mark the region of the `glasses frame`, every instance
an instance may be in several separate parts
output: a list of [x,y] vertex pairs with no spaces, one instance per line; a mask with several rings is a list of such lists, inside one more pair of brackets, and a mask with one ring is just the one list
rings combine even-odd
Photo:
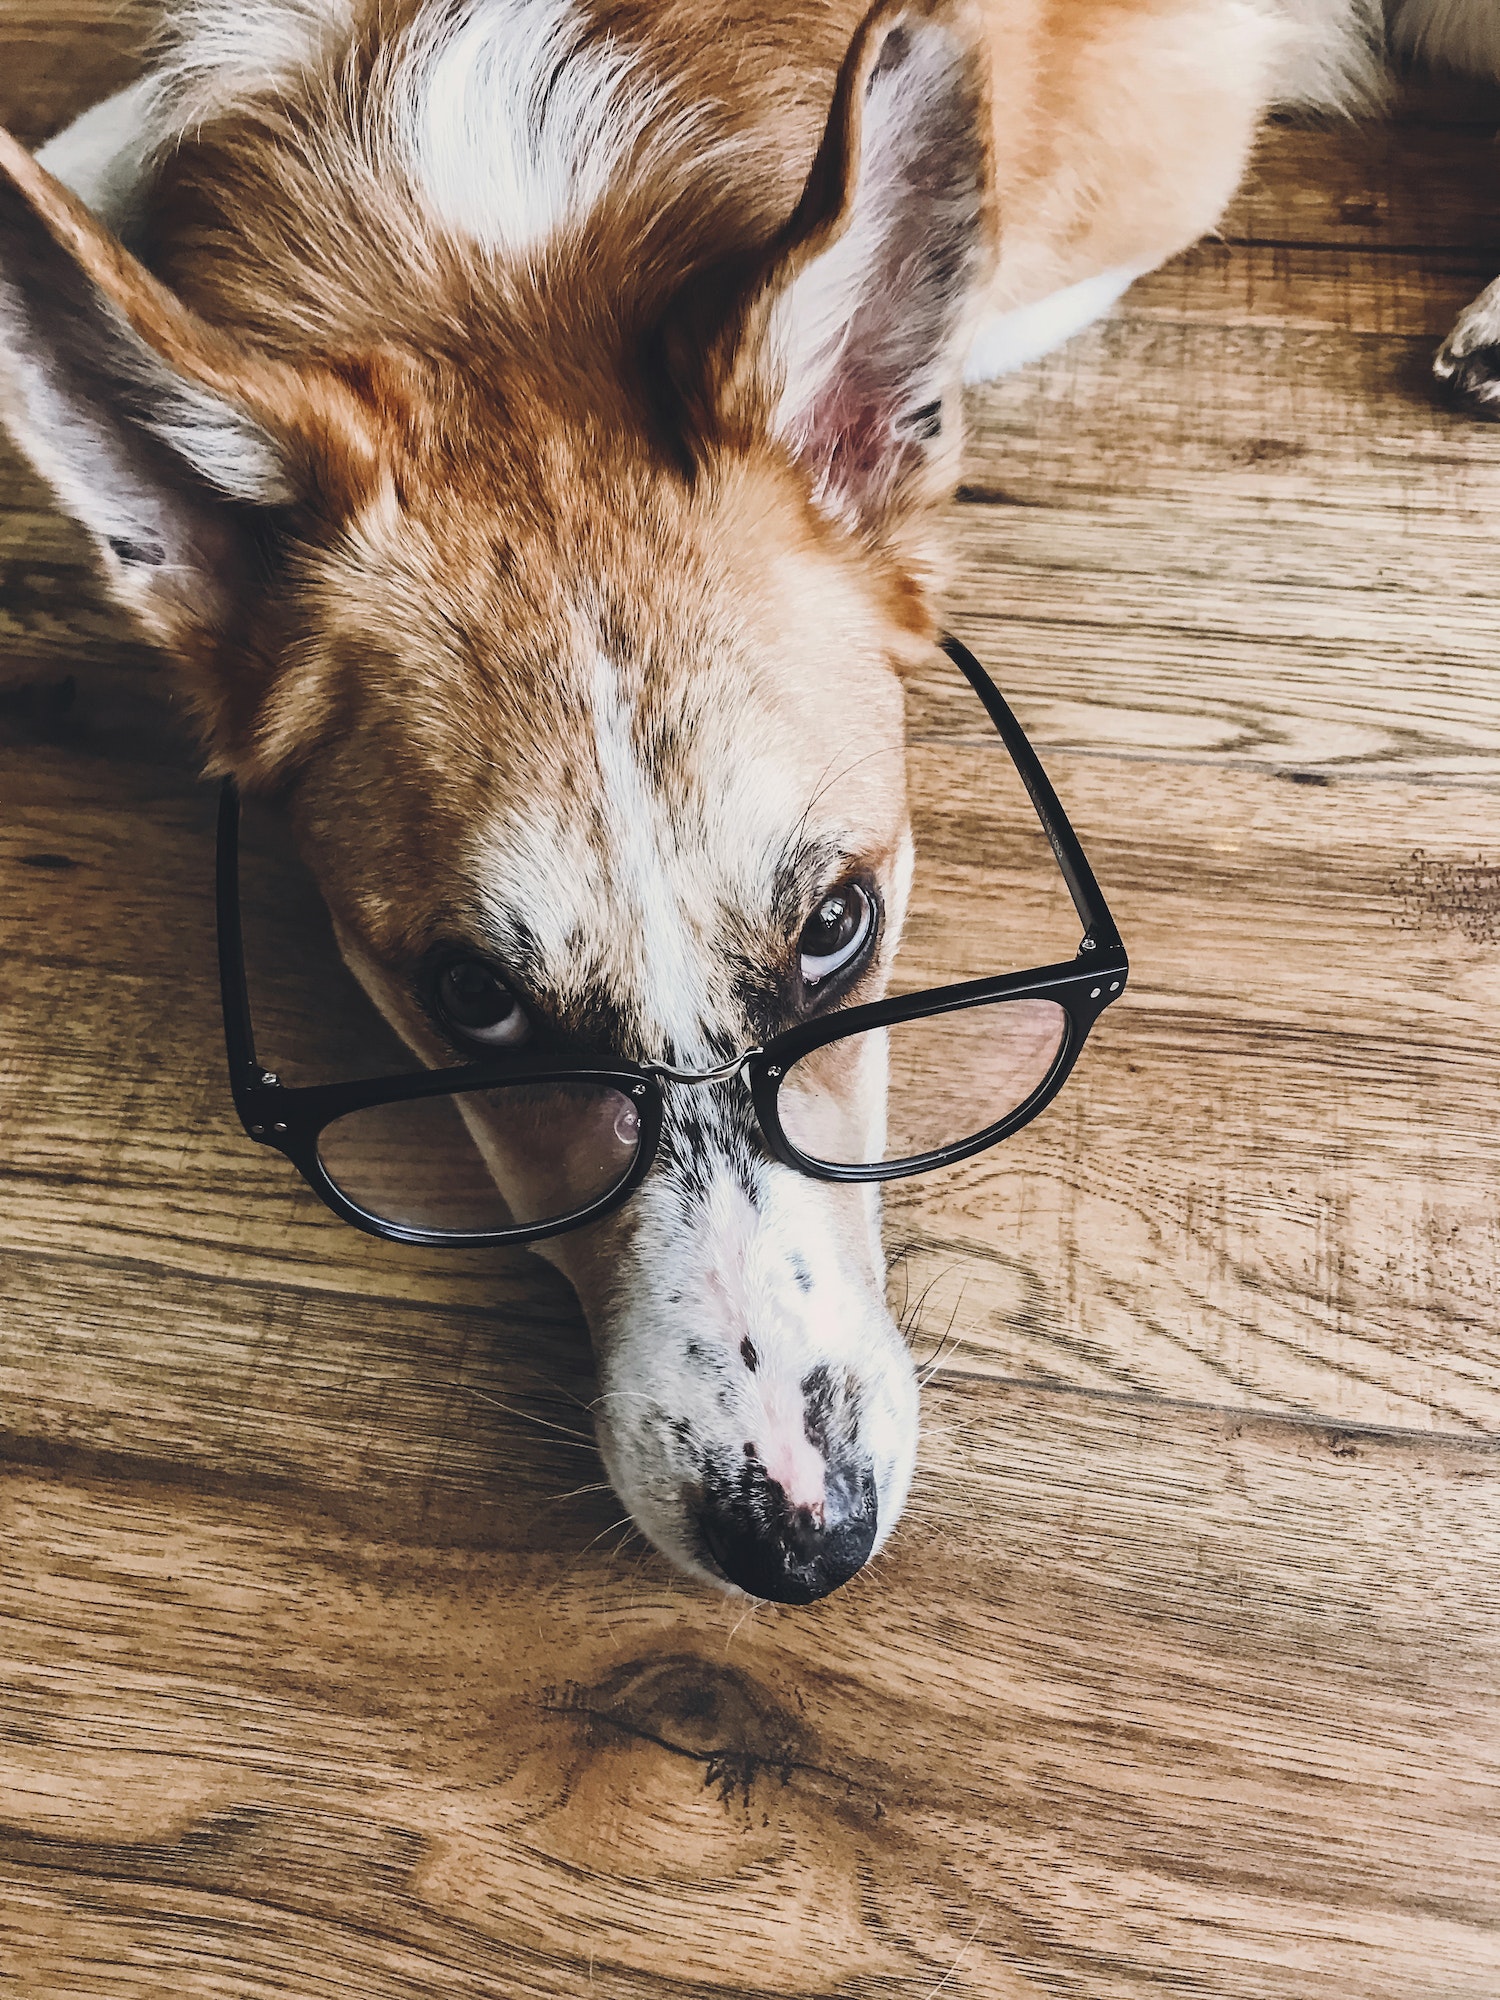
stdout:
[[[433,1247],[473,1247],[533,1243],[598,1222],[628,1200],[653,1165],[665,1117],[666,1085],[691,1087],[745,1077],[764,1143],[775,1160],[813,1179],[837,1183],[878,1182],[917,1175],[965,1160],[1015,1134],[1053,1101],[1074,1067],[1096,1020],[1125,991],[1128,957],[1088,861],[1037,755],[997,687],[966,646],[946,635],[940,645],[977,694],[1023,781],[1085,931],[1074,960],[874,1001],[801,1023],[713,1071],[687,1072],[662,1064],[564,1062],[525,1050],[448,1068],[324,1085],[287,1086],[257,1058],[246,972],[240,902],[238,793],[231,779],[222,785],[218,818],[216,889],[219,970],[231,1094],[247,1136],[282,1153],[330,1210],[351,1225],[384,1240]],[[621,1181],[585,1208],[546,1223],[483,1231],[430,1230],[372,1215],[350,1200],[324,1168],[317,1145],[323,1131],[341,1117],[379,1105],[469,1094],[510,1085],[581,1084],[615,1091],[630,1100],[640,1119],[640,1139],[635,1159]],[[1067,1030],[1046,1076],[1019,1107],[984,1130],[956,1144],[903,1160],[849,1166],[819,1161],[792,1145],[782,1126],[778,1098],[787,1074],[801,1058],[839,1039],[907,1022],[1025,997],[1051,999],[1066,1016]]]

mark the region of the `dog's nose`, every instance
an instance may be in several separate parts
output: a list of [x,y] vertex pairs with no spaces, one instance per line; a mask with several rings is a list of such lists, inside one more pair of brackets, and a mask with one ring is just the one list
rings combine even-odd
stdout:
[[765,1477],[722,1497],[705,1496],[697,1508],[698,1523],[708,1554],[726,1578],[751,1596],[784,1603],[808,1604],[837,1590],[863,1567],[873,1548],[877,1526],[878,1501],[873,1473],[867,1469],[844,1479],[830,1474],[823,1504],[817,1508],[790,1505],[781,1486]]

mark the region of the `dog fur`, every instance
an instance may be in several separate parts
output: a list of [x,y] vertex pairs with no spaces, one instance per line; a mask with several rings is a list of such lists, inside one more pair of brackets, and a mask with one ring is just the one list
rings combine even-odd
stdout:
[[[286,798],[352,968],[423,1057],[453,1060],[422,993],[434,951],[457,947],[504,970],[534,1026],[625,1056],[708,1068],[828,999],[799,983],[796,938],[809,909],[837,882],[867,881],[883,912],[877,944],[842,1000],[875,997],[890,974],[910,878],[899,677],[930,656],[939,568],[932,507],[954,477],[960,381],[1021,364],[1107,309],[1129,282],[1214,226],[1270,104],[1361,109],[1379,100],[1385,25],[1373,0],[881,0],[704,8],[686,0],[183,0],[152,72],[32,158],[0,141],[0,414],[92,539],[116,595],[179,662],[213,768]],[[912,1361],[887,1311],[875,1194],[801,1179],[766,1157],[739,1086],[671,1089],[660,1161],[626,1210],[546,1249],[582,1296],[600,1358],[599,1438],[611,1479],[642,1529],[684,1569],[726,1584],[701,1521],[715,1507],[751,1536],[819,1535],[864,1508],[878,1549],[902,1512],[917,1445]],[[1500,67],[1500,35],[1488,0],[1400,0],[1390,26],[1399,44],[1483,69]],[[1485,294],[1439,364],[1484,403],[1500,378],[1500,303]],[[852,1077],[857,1116],[879,1124],[882,1080]]]

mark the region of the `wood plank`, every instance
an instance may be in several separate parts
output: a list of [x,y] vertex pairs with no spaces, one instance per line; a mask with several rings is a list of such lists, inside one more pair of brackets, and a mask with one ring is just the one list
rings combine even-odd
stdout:
[[[1462,311],[1500,269],[1500,251],[1433,251],[1416,258],[1361,247],[1243,244],[1209,240],[1133,285],[1113,319],[1116,324],[1147,320],[1157,324],[1206,323],[1216,326],[1255,326],[1347,338],[1374,334],[1417,342],[1417,360],[1424,363]],[[1432,401],[1425,375],[1412,370],[1410,382]]]
[[45,6],[26,0],[10,0],[5,11],[5,72],[0,84],[0,120],[28,144],[38,145],[78,114],[141,74],[147,44],[167,10],[167,0],[46,0]]
[[[805,1614],[710,1605],[651,1558],[610,1557],[607,1496],[565,1503],[540,1542],[526,1484],[501,1471],[478,1537],[451,1541],[444,1489],[473,1506],[466,1460],[372,1469],[358,1496],[292,1484],[220,1491],[76,1469],[10,1470],[2,1491],[12,1560],[0,1582],[3,1702],[0,1938],[23,1991],[114,2000],[235,1996],[679,1996],[930,1995],[1107,2000],[1164,1992],[1322,2000],[1333,1963],[1343,2000],[1489,2000],[1496,1966],[1497,1596],[1500,1466],[1494,1451],[1404,1443],[1008,1388],[947,1384],[933,1398],[918,1514],[871,1582]],[[342,1389],[305,1390],[337,1425]],[[159,1450],[175,1459],[178,1429],[164,1409]]]
[[[440,1284],[405,1298],[394,1289],[360,1302],[352,1292],[278,1282],[274,1275],[205,1277],[143,1262],[93,1257],[84,1287],[69,1260],[11,1249],[0,1269],[0,1320],[7,1330],[0,1377],[6,1459],[135,1475],[229,1496],[316,1495],[317,1508],[341,1514],[375,1491],[420,1492],[423,1533],[482,1547],[522,1508],[550,1527],[560,1495],[603,1478],[586,1415],[593,1374],[587,1339],[563,1285],[533,1259],[530,1295],[498,1285],[470,1299],[445,1296]],[[596,1526],[622,1512],[612,1502]]]
[[1378,501],[1411,517],[1482,519],[1500,451],[1500,431],[1439,406],[1429,386],[1430,342],[1219,322],[1154,323],[1123,313],[1030,370],[972,393],[964,489],[1014,494],[1021,479],[1037,482],[1021,493],[1067,486],[1081,497],[1102,489],[1158,493],[1176,492],[1208,470],[1227,475],[1226,496]]
[[1500,126],[1500,90],[1477,82],[1470,93],[1446,79],[1435,91],[1431,82],[1398,90],[1383,117],[1319,121],[1275,120],[1264,130],[1248,175],[1222,220],[1220,233],[1229,243],[1297,243],[1400,252],[1424,260],[1445,250],[1493,251],[1500,264],[1500,160],[1492,143]]
[[[1118,536],[1097,519],[1069,540],[1068,558],[1052,569],[1037,550],[1065,521],[1023,524],[1010,545],[996,545],[1006,526],[966,528],[960,546],[972,559],[953,594],[954,622],[999,680],[1039,747],[1199,761],[1208,755],[1316,777],[1462,780],[1477,790],[1454,807],[1465,818],[1449,827],[1457,847],[1490,842],[1493,807],[1479,794],[1496,783],[1500,725],[1490,686],[1495,669],[1476,588],[1455,599],[1411,590],[1255,578],[1258,552],[1276,567],[1277,529],[1268,523],[1246,544],[1243,571],[1235,562],[1239,539],[1207,528],[1195,548],[1203,569],[1192,575],[1167,522],[1147,506],[1124,505]],[[974,707],[942,672],[924,674],[914,691],[915,733],[936,740],[973,740]],[[1371,535],[1357,556],[1351,540],[1349,568],[1377,569],[1391,554]],[[1316,567],[1314,537],[1282,569]],[[1087,552],[1107,544],[1108,557],[1093,568]]]
[[[972,396],[969,471],[954,518],[954,619],[1000,678],[1042,744],[1183,758],[1227,756],[1280,768],[1491,783],[1497,743],[1492,634],[1493,536],[1500,491],[1500,433],[1435,407],[1424,384],[1425,346],[1370,336],[1315,334],[1274,327],[1149,322],[1126,315],[1030,372]],[[927,675],[919,682],[912,723],[919,735],[972,736],[975,705],[954,679]],[[1484,843],[1484,819],[1459,837]]]

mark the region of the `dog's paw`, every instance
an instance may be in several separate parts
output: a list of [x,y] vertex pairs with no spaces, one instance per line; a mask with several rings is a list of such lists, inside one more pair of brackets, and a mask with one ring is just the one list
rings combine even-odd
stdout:
[[1448,397],[1474,415],[1500,422],[1500,280],[1496,281],[1465,310],[1434,360],[1434,375]]

